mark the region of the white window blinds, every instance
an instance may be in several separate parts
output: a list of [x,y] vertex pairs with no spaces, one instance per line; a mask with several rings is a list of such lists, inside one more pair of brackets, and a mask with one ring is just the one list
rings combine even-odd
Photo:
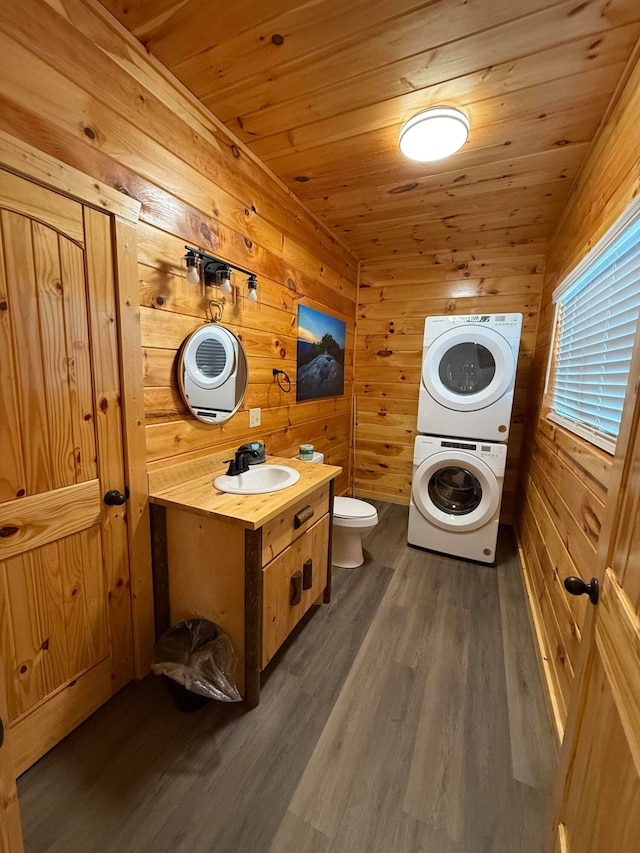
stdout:
[[550,419],[560,423],[613,454],[621,419],[640,306],[640,210],[629,210],[610,231],[554,295],[557,308],[556,344]]

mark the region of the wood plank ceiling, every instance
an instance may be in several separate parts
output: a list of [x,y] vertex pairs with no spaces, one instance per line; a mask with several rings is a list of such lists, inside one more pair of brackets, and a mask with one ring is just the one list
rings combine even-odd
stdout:
[[[417,255],[447,249],[543,241],[552,233],[572,180],[615,93],[640,34],[640,3],[636,0],[364,0],[270,0],[267,4],[248,0],[103,0],[103,4],[172,72],[364,260]],[[415,164],[401,157],[397,142],[400,125],[418,111],[435,103],[456,106],[470,116],[471,132],[467,145],[450,159],[430,164]]]

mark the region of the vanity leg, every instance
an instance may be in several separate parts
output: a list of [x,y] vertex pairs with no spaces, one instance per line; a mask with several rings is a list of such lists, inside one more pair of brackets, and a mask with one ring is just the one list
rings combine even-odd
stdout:
[[262,635],[262,529],[252,530],[246,529],[245,534],[245,685],[244,698],[249,708],[254,708],[259,704],[260,686]]
[[329,522],[328,545],[327,570],[327,582],[324,590],[322,599],[324,603],[330,603],[331,599],[332,567],[331,559],[332,549],[333,527],[333,510],[334,488],[335,480],[330,480],[329,503]]
[[168,569],[167,542],[166,511],[164,506],[150,503],[150,518],[153,588],[155,631],[155,636],[157,640],[170,626],[169,576]]

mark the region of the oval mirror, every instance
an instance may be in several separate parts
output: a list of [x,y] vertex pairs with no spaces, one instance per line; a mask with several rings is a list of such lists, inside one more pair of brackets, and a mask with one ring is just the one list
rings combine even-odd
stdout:
[[179,354],[178,367],[178,380],[183,401],[192,415],[204,423],[214,424],[224,422],[237,411],[245,396],[248,380],[246,356],[241,342],[231,331],[217,324],[208,324],[195,330],[184,340]]

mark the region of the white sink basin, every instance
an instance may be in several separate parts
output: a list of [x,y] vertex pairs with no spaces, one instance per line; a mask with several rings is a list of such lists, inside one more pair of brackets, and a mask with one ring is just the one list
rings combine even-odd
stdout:
[[233,476],[222,475],[213,480],[213,486],[217,489],[227,493],[248,495],[268,493],[281,490],[293,485],[300,479],[299,471],[284,465],[272,464],[260,464],[249,468],[248,472]]

